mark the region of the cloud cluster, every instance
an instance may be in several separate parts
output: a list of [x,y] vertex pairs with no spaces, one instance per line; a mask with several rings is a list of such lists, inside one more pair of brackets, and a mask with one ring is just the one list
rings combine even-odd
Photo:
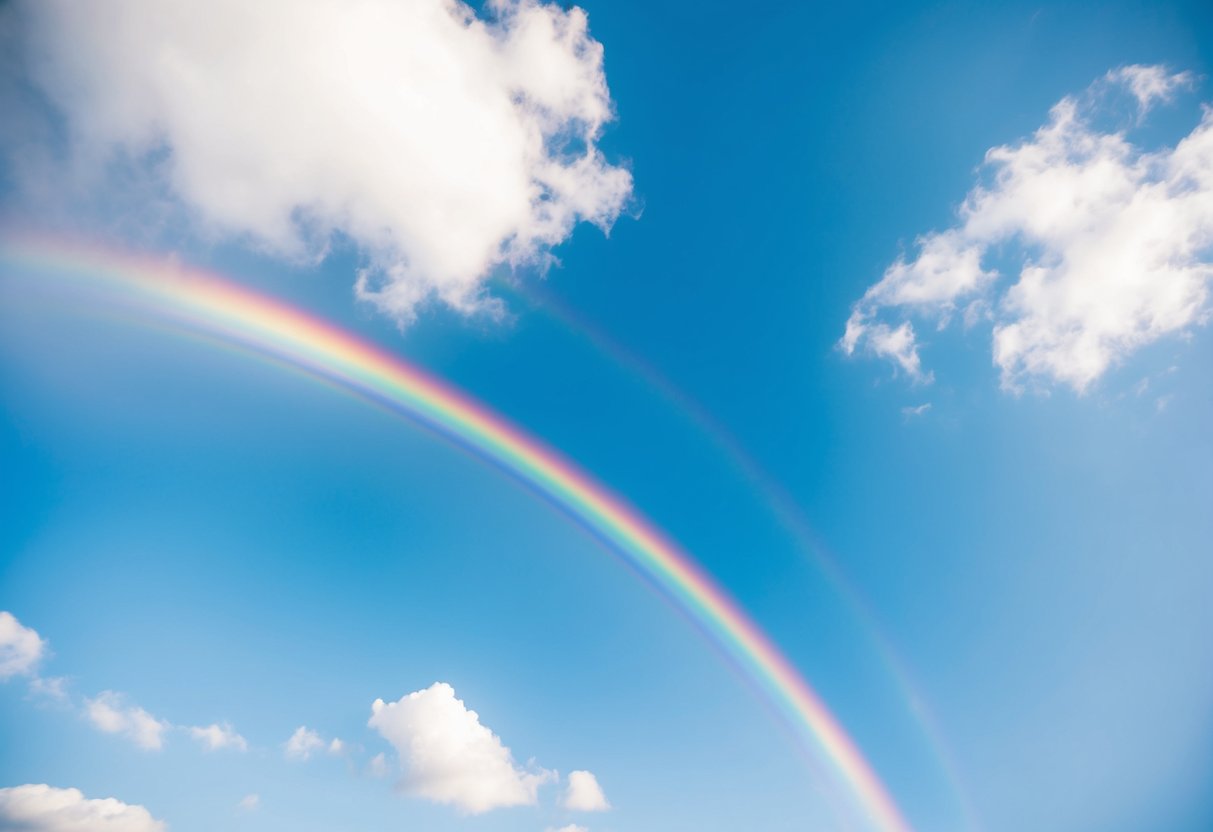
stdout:
[[533,0],[491,0],[481,15],[459,0],[364,0],[360,3],[220,0],[201,4],[187,0],[115,0],[102,4],[31,0],[19,9],[30,75],[68,123],[73,165],[102,171],[125,165],[153,173],[207,231],[242,238],[297,261],[321,258],[335,238],[353,241],[367,261],[355,284],[359,295],[405,324],[431,298],[467,313],[496,308],[484,291],[484,278],[498,265],[547,264],[551,251],[583,220],[607,230],[631,196],[631,173],[607,161],[596,143],[612,112],[600,44],[590,36],[585,11]]
[[[945,328],[958,313],[969,327],[984,318],[993,320],[992,353],[1005,389],[1017,391],[1030,384],[1062,383],[1082,393],[1110,368],[1146,344],[1207,321],[1209,286],[1213,273],[1213,111],[1207,108],[1199,125],[1174,146],[1147,153],[1129,141],[1126,130],[1102,131],[1097,123],[1115,115],[1116,97],[1131,97],[1139,123],[1157,103],[1171,100],[1179,89],[1192,85],[1189,73],[1173,74],[1158,66],[1127,66],[1112,71],[1081,95],[1064,98],[1051,109],[1049,121],[1019,145],[994,147],[985,156],[991,179],[973,188],[963,202],[958,226],[919,237],[916,256],[898,258],[854,306],[839,346],[849,355],[859,349],[892,360],[911,380],[931,381],[919,357],[920,342],[909,319],[913,316]],[[1003,257],[1013,276],[1005,281],[996,261]]]
[[541,769],[528,771],[517,766],[510,751],[490,729],[481,724],[477,712],[468,710],[449,684],[436,683],[429,688],[409,694],[394,702],[374,701],[368,724],[393,745],[406,769],[402,786],[407,793],[452,806],[465,813],[478,814],[495,808],[536,804],[538,786],[556,779],[555,773]]
[[[161,750],[169,731],[176,729],[186,731],[207,750],[229,749],[247,751],[248,742],[227,723],[215,723],[208,726],[175,726],[168,721],[156,717],[141,707],[128,703],[124,695],[114,691],[104,691],[95,697],[85,697],[78,709],[95,728],[105,733],[121,735],[145,750]],[[44,677],[38,674],[37,669],[46,652],[46,641],[34,630],[23,625],[9,611],[0,611],[0,683],[18,675],[27,676],[31,693],[73,709],[78,706],[67,690],[67,680],[63,677]]]
[[79,790],[55,788],[44,784],[31,784],[8,788],[0,788],[0,828],[14,832],[164,832],[166,825],[161,821],[157,820],[142,806],[127,804],[112,798],[87,800]]
[[[389,703],[380,699],[372,703],[369,725],[393,746],[404,773],[399,785],[407,794],[451,806],[466,814],[478,814],[498,808],[537,804],[540,786],[560,781],[558,774],[531,763],[519,767],[508,747],[458,698],[450,685],[439,682]],[[204,726],[180,726],[156,717],[118,692],[106,691],[76,703],[65,691],[62,678],[43,680],[34,670],[45,650],[46,641],[7,612],[0,612],[0,651],[10,675],[29,675],[31,690],[44,692],[78,710],[98,731],[122,736],[144,750],[161,750],[170,731],[186,732],[205,749],[247,751],[249,743],[229,723],[219,722]],[[0,828],[17,830],[72,829],[157,830],[164,827],[139,807],[127,807],[117,801],[86,801],[78,791],[39,786],[0,790]],[[363,750],[301,724],[282,746],[285,758],[304,762],[319,754],[341,755],[358,754]],[[579,769],[570,773],[560,802],[567,811],[604,812],[611,807],[594,773]],[[386,777],[394,767],[382,751],[366,762],[364,769],[371,777]],[[260,797],[251,793],[240,801],[237,808],[248,811],[258,808]]]
[[44,653],[45,643],[35,631],[22,625],[12,614],[6,611],[0,611],[0,681],[19,675],[33,675]]

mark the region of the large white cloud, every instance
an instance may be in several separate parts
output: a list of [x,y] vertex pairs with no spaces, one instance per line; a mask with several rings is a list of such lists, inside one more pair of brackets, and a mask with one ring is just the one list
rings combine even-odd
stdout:
[[46,644],[36,631],[21,624],[16,617],[6,611],[0,611],[0,681],[19,675],[32,675],[43,655]]
[[85,700],[85,714],[91,723],[102,732],[123,735],[141,748],[149,750],[159,750],[163,747],[164,735],[172,726],[166,721],[156,718],[141,707],[128,704],[122,695],[113,691],[105,691],[94,698]]
[[496,265],[544,264],[580,220],[607,228],[616,219],[632,191],[629,171],[608,163],[596,145],[603,125],[613,117],[600,44],[590,37],[585,12],[535,0],[491,0],[481,16],[459,0],[317,0],[313,2],[221,0],[120,0],[82,4],[68,0],[29,0],[19,9],[32,78],[67,117],[75,164],[103,168],[123,159],[156,166],[169,188],[210,231],[243,237],[295,259],[320,256],[336,236],[354,241],[369,264],[357,279],[358,293],[404,323],[431,297],[463,311],[494,309],[482,290],[484,278]]
[[374,701],[369,724],[394,746],[405,768],[403,787],[407,793],[453,806],[463,812],[474,814],[502,807],[536,804],[538,786],[555,779],[554,773],[544,770],[526,771],[517,766],[510,751],[489,728],[481,724],[477,713],[467,709],[449,684],[436,683],[429,688],[409,694],[394,702]]
[[55,788],[44,784],[31,784],[0,789],[0,828],[13,832],[164,832],[166,825],[155,818],[142,806],[127,804],[112,798],[87,800],[79,790]]
[[[1005,389],[1060,383],[1084,392],[1106,371],[1146,344],[1208,321],[1210,282],[1213,272],[1213,110],[1206,109],[1199,125],[1175,145],[1147,153],[1132,143],[1127,134],[1157,105],[1193,83],[1188,73],[1173,74],[1157,66],[1130,66],[1111,71],[1081,95],[1066,97],[1052,108],[1048,122],[1022,143],[992,148],[985,157],[990,177],[967,194],[956,227],[920,236],[915,256],[898,258],[854,306],[840,345],[847,354],[861,350],[892,359],[910,379],[930,381],[919,360],[920,343],[908,318],[926,319],[944,328],[958,312],[967,324],[993,319],[992,352]],[[1114,131],[1100,127],[1126,97],[1138,116]],[[1006,280],[998,267],[1005,264],[1013,274]]]
[[608,810],[610,805],[602,789],[595,776],[589,771],[580,770],[571,772],[568,776],[568,785],[564,800],[565,807],[571,810],[591,812]]

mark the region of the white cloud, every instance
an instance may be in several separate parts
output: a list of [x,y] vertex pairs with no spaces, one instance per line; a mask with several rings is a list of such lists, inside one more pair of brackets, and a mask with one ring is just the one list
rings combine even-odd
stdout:
[[167,722],[156,718],[140,707],[127,705],[122,695],[112,691],[105,691],[93,699],[85,699],[85,714],[95,727],[103,732],[121,734],[143,749],[158,750],[163,747],[163,735],[172,726]]
[[244,797],[237,803],[237,809],[248,812],[257,810],[260,806],[260,795],[255,793],[250,793]]
[[190,735],[208,750],[231,749],[242,751],[247,751],[247,743],[244,737],[238,734],[228,723],[189,728]]
[[290,759],[307,760],[315,753],[325,748],[326,743],[317,732],[304,726],[299,726],[284,745],[285,756]]
[[306,260],[323,256],[335,238],[353,241],[368,263],[357,279],[357,293],[403,323],[429,298],[466,312],[496,309],[484,292],[484,278],[498,265],[547,264],[550,249],[566,239],[580,220],[608,229],[631,194],[631,174],[605,160],[596,143],[612,112],[600,44],[589,36],[586,13],[537,0],[492,0],[481,14],[458,0],[365,0],[361,3],[221,0],[115,0],[100,4],[53,0],[29,0],[20,7],[32,78],[67,118],[74,166],[105,170],[126,159],[150,167],[206,231],[247,239],[275,253]]
[[929,402],[914,406],[906,406],[901,408],[902,415],[907,419],[924,415],[932,408],[932,404]]
[[87,800],[78,789],[61,789],[42,784],[34,784],[0,789],[0,828],[14,832],[164,832],[166,825],[155,818],[142,806],[127,804],[112,798]]
[[1192,86],[1195,79],[1191,72],[1169,73],[1165,67],[1154,65],[1128,65],[1109,71],[1104,79],[1113,84],[1123,84],[1135,97],[1143,114],[1151,108],[1156,101],[1166,102],[1171,100],[1178,89]]
[[467,709],[449,684],[436,683],[429,688],[409,694],[392,703],[376,700],[368,723],[395,747],[405,768],[402,786],[407,793],[455,807],[463,812],[474,814],[501,807],[536,804],[538,786],[555,779],[554,773],[544,770],[526,771],[517,767],[510,751],[490,729],[480,723],[478,713]]
[[571,810],[590,812],[605,811],[609,809],[610,805],[595,776],[590,771],[571,771],[568,777],[568,785],[564,801],[565,807]]
[[0,682],[17,675],[32,675],[43,655],[45,648],[45,643],[33,629],[23,626],[16,617],[6,611],[0,611]]
[[558,828],[549,828],[546,832],[589,832],[588,828],[586,827],[575,824],[569,824]]
[[[992,351],[1004,388],[1017,391],[1029,384],[1061,383],[1083,392],[1111,367],[1149,343],[1207,321],[1209,285],[1213,271],[1213,109],[1206,109],[1198,126],[1174,146],[1147,153],[1130,142],[1125,131],[1102,132],[1094,123],[1109,112],[1116,96],[1130,95],[1143,117],[1156,102],[1171,100],[1176,90],[1191,83],[1189,73],[1171,74],[1160,67],[1132,66],[1114,70],[1080,97],[1065,97],[1051,111],[1049,121],[1023,143],[992,148],[985,157],[990,179],[967,194],[957,227],[920,236],[914,258],[899,257],[854,306],[839,346],[849,355],[860,349],[888,358],[914,380],[928,380],[921,367],[918,338],[908,318],[926,318],[945,328],[963,303],[968,327],[984,317],[993,320]],[[1005,258],[1012,276],[1008,282],[996,266]]]

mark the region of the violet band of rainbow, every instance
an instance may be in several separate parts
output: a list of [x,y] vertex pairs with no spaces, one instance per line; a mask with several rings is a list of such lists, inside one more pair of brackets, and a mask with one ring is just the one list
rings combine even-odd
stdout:
[[430,426],[521,479],[586,526],[650,580],[726,652],[779,711],[803,736],[799,738],[826,760],[870,826],[883,832],[909,832],[909,825],[867,760],[815,691],[762,630],[689,555],[630,506],[569,461],[472,398],[374,345],[289,305],[213,275],[167,263],[54,241],[16,241],[0,242],[0,277],[59,281],[109,295],[122,306],[209,335],[308,372]]

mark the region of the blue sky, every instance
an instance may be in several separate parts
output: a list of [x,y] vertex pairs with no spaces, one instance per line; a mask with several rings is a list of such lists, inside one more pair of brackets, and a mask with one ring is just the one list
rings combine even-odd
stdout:
[[[1213,102],[1213,11],[1191,4],[731,6],[585,2],[588,31],[573,11],[509,2],[484,34],[466,19],[424,17],[434,3],[368,4],[386,23],[343,29],[322,3],[290,25],[276,3],[253,15],[219,3],[220,34],[126,0],[93,19],[55,3],[3,7],[1,229],[180,259],[298,306],[431,371],[569,456],[678,540],[759,622],[830,705],[917,830],[1205,830],[1213,823],[1210,648],[1213,338],[1208,330],[1213,143],[1201,144],[1202,103]],[[783,725],[686,620],[564,516],[492,468],[414,426],[282,371],[23,286],[0,269],[0,611],[0,766],[0,821],[20,829],[69,829],[33,785],[123,801],[107,829],[485,830],[867,829],[820,759],[805,759]],[[441,769],[455,796],[435,797],[433,762],[404,752],[418,725],[370,726],[372,703],[423,691],[435,749],[467,721],[434,684],[445,682],[496,737]],[[572,771],[592,771],[610,809],[570,797]],[[1065,99],[1076,111],[1054,152],[1042,132]],[[1023,267],[1043,266],[1052,292],[1017,292]],[[207,750],[190,727],[229,726],[228,747]],[[302,760],[288,741],[303,726],[324,742]],[[742,448],[766,480],[748,477],[725,447]],[[128,708],[168,727],[139,734]],[[1018,351],[995,352],[1004,333],[1026,333]],[[1034,150],[987,164],[987,150]],[[864,327],[846,354],[847,320]],[[518,197],[538,181],[542,203]]]

